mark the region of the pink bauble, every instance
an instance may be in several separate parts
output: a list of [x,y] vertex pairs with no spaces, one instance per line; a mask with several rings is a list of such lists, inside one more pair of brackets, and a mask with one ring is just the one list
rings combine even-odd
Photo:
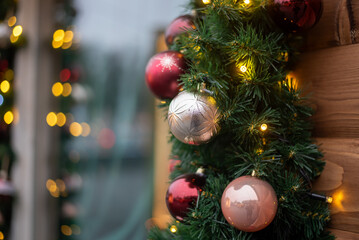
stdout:
[[193,21],[193,17],[190,15],[182,15],[184,16],[180,16],[171,22],[171,23],[167,28],[165,32],[165,38],[167,46],[168,46],[172,45],[176,37],[181,34],[187,32],[190,28],[195,29],[195,27]]
[[255,177],[247,176],[242,176],[232,181],[225,189],[222,196],[221,203],[222,213],[228,222],[239,230],[247,232],[255,232],[263,229],[270,224],[276,215],[278,202],[275,191],[269,183]]
[[174,51],[164,51],[153,56],[149,61],[146,68],[145,76],[146,82],[148,86],[155,95],[161,99],[169,99],[174,98],[178,94],[180,87],[178,82],[180,75],[184,73],[186,68],[186,63],[184,57],[181,53]]

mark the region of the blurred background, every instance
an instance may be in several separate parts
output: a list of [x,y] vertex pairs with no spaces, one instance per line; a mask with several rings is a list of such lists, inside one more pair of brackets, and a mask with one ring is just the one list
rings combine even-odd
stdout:
[[144,74],[146,63],[156,51],[164,50],[163,30],[172,20],[185,12],[184,1],[153,0],[149,1],[130,0],[1,0],[0,7],[0,209],[0,239],[25,240],[117,240],[146,239],[147,228],[155,224],[163,224],[169,217],[164,206],[164,195],[166,187],[163,183],[167,182],[169,148],[167,144],[168,129],[162,118],[163,113],[156,110],[156,101],[145,85]]

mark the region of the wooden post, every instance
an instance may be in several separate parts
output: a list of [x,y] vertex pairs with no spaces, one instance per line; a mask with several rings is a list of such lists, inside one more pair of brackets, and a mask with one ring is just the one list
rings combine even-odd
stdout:
[[54,0],[28,0],[19,2],[18,11],[18,24],[23,25],[23,33],[27,39],[27,45],[18,51],[15,63],[15,74],[16,82],[15,91],[16,95],[15,105],[19,113],[19,121],[13,128],[12,144],[16,155],[16,159],[12,176],[17,192],[17,197],[14,208],[11,236],[12,240],[49,240],[57,238],[56,219],[56,201],[52,199],[46,189],[46,180],[53,175],[53,170],[56,166],[55,150],[53,146],[57,145],[54,131],[46,123],[46,117],[47,113],[55,110],[51,102],[55,100],[51,93],[51,86],[56,76],[54,71],[53,54],[51,47],[51,38],[53,30],[54,12]]

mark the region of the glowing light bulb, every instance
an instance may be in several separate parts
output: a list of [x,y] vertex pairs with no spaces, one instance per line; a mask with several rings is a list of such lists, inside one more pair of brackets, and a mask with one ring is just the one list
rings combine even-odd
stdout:
[[177,231],[177,227],[174,225],[173,224],[170,228],[170,230],[172,233],[176,233]]
[[22,34],[23,30],[23,27],[20,25],[18,25],[14,27],[13,31],[13,35],[14,37],[18,37]]
[[329,196],[330,197],[326,197],[326,202],[330,204],[333,202],[333,198]]
[[244,73],[247,71],[247,67],[243,65],[240,67],[240,71]]
[[57,42],[63,41],[63,40],[65,36],[65,34],[64,30],[60,29],[59,29],[55,31],[53,35],[53,40]]
[[263,132],[267,130],[268,127],[267,124],[262,124],[260,128],[262,130],[260,131],[264,131]]
[[245,5],[246,4],[249,4],[250,2],[250,0],[244,0]]
[[206,5],[211,3],[211,0],[202,0],[203,3],[206,4]]

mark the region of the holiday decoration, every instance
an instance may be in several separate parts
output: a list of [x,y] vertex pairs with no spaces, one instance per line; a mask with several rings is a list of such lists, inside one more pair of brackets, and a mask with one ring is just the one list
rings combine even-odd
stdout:
[[189,210],[189,209],[194,207],[198,198],[199,194],[202,190],[202,189],[206,182],[204,174],[195,173],[193,174],[187,174],[180,176],[173,181],[170,185],[167,192],[166,197],[166,201],[167,207],[172,216],[178,220],[182,222],[187,215]]
[[312,27],[317,23],[321,16],[322,12],[322,0],[273,0],[271,8],[272,13],[271,15],[276,23],[283,29],[286,31],[293,32],[299,31],[306,30]]
[[177,139],[185,143],[193,145],[197,145],[208,142],[218,131],[218,125],[219,115],[216,103],[213,97],[202,94],[196,94],[184,91],[174,98],[169,106],[168,119],[170,130]]
[[[264,239],[268,240],[289,239],[319,239],[334,240],[332,234],[325,230],[330,218],[328,203],[337,201],[329,196],[319,195],[311,191],[312,183],[324,169],[323,155],[311,138],[311,131],[313,110],[301,93],[300,84],[293,84],[293,78],[289,77],[290,70],[307,71],[295,66],[300,57],[290,57],[299,55],[301,42],[305,38],[292,33],[310,29],[318,20],[322,10],[321,0],[273,0],[265,1],[243,0],[239,1],[213,0],[188,0],[189,11],[197,15],[192,19],[197,29],[187,31],[170,47],[184,54],[189,63],[185,73],[180,79],[181,92],[170,101],[163,101],[161,107],[168,110],[167,117],[171,133],[172,155],[181,159],[181,164],[170,175],[171,180],[175,179],[169,188],[169,193],[176,192],[180,196],[178,201],[174,201],[173,195],[168,195],[168,208],[176,220],[170,223],[166,230],[151,228],[148,239],[157,240],[182,239]],[[206,185],[199,198],[196,187],[188,188],[189,182],[178,176],[185,172],[192,172],[195,166],[206,166]],[[224,192],[224,187],[231,182]],[[254,176],[244,176],[250,173]],[[265,180],[258,179],[263,176]],[[187,202],[192,204],[189,208]]]
[[228,222],[238,229],[247,232],[256,232],[268,226],[275,217],[278,205],[276,194],[271,185],[267,182],[251,176],[243,176],[234,180],[227,186],[222,195],[221,204],[222,212]]
[[192,28],[193,30],[195,27],[193,21],[193,17],[190,15],[184,15],[175,19],[167,28],[165,32],[165,38],[167,46],[171,46],[177,36],[188,31],[188,30]]
[[153,56],[149,61],[147,65],[145,74],[146,82],[148,86],[156,96],[162,99],[166,99],[175,97],[178,93],[180,88],[178,81],[181,74],[183,74],[186,68],[186,63],[184,57],[181,53],[174,51],[164,51]]

